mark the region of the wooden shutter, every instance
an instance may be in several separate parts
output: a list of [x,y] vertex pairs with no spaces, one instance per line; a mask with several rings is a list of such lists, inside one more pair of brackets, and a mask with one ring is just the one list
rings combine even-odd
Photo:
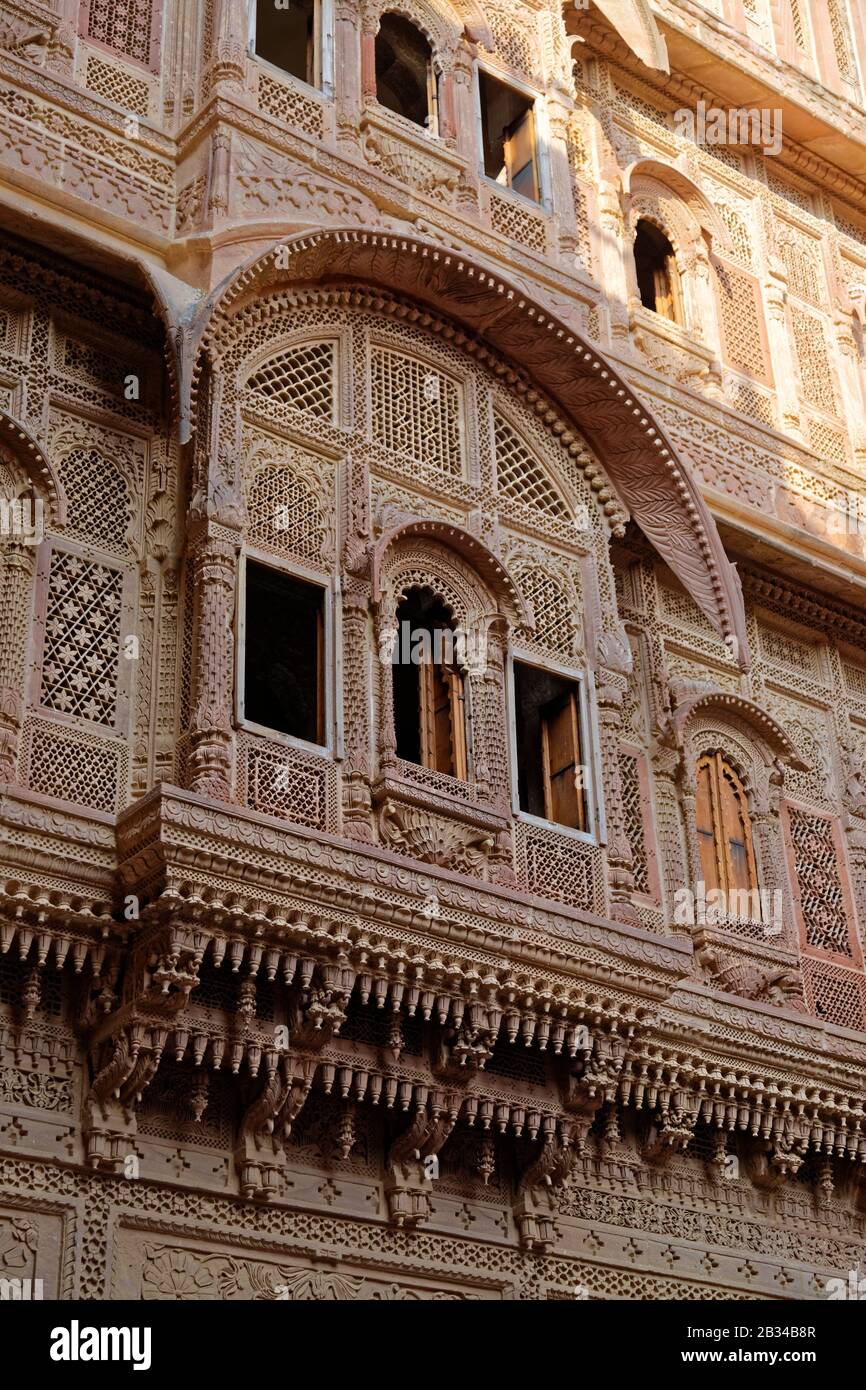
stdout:
[[696,821],[702,876],[708,890],[725,886],[718,856],[717,828],[715,820],[713,762],[712,756],[700,759],[697,771]]
[[432,661],[422,662],[420,669],[420,713],[422,766],[463,779],[467,776],[464,685],[461,673]]
[[534,111],[530,107],[513,123],[508,132],[505,143],[506,166],[509,186],[535,201],[539,201],[539,193],[536,162],[536,148]]
[[717,764],[723,842],[726,856],[727,884],[729,890],[743,889],[748,890],[757,887],[751,830],[744,789],[733,771],[720,757]]
[[702,757],[698,764],[696,783],[696,826],[702,873],[707,889],[720,888],[726,892],[754,889],[758,886],[751,827],[745,790],[735,772],[719,753]]
[[586,829],[585,798],[582,786],[578,704],[576,691],[569,691],[544,707],[541,719],[545,809],[545,818],[556,823],[581,830]]

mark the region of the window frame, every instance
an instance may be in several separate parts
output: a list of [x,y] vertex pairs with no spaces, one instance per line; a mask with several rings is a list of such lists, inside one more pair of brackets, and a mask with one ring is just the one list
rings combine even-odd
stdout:
[[[271,554],[245,545],[239,553],[236,589],[234,650],[235,657],[234,708],[237,729],[319,755],[337,756],[339,749],[336,688],[338,674],[335,663],[336,643],[333,628],[337,606],[334,602],[333,584],[321,574],[300,565],[276,561]],[[315,586],[323,591],[322,625],[323,641],[321,679],[324,706],[322,714],[325,741],[321,745],[266,726],[246,718],[244,711],[246,664],[246,598],[248,561],[273,570],[292,579]]]
[[[396,120],[403,129],[409,129],[413,134],[441,143],[441,116],[443,71],[434,46],[430,38],[413,17],[400,9],[388,9],[387,0],[380,14],[374,40],[374,79],[376,83],[375,103],[378,113],[384,113],[384,118]],[[375,44],[381,31],[382,20],[389,14],[402,18],[416,29],[428,44],[430,51],[427,75],[428,124],[419,124],[400,112],[396,112],[382,103],[378,93],[378,79],[375,72],[376,57]]]
[[[511,806],[514,820],[552,830],[584,843],[602,845],[607,842],[603,803],[599,745],[596,735],[598,723],[592,683],[586,671],[509,648],[507,656],[506,700],[511,770]],[[585,789],[587,830],[570,827],[523,810],[520,805],[517,723],[517,706],[514,669],[515,662],[562,677],[576,685],[582,765],[589,770]]]
[[257,0],[249,0],[247,53],[252,60],[283,81],[297,85],[306,92],[330,99],[334,97],[334,0],[314,0],[318,22],[318,50],[319,62],[318,85],[310,83],[258,54],[256,48]]
[[[473,86],[476,111],[476,133],[479,175],[482,182],[502,195],[519,199],[524,203],[548,213],[552,212],[551,177],[549,163],[549,134],[543,93],[516,78],[499,70],[492,64],[477,59],[474,65]],[[509,87],[531,101],[534,127],[534,147],[539,196],[536,201],[510,186],[501,184],[486,172],[484,161],[484,125],[480,75],[482,72],[505,87]]]

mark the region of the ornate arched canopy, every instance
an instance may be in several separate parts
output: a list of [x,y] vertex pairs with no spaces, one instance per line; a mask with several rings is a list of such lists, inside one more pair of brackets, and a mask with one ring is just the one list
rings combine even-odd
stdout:
[[41,448],[29,431],[5,411],[0,411],[0,445],[4,445],[34,486],[46,498],[54,524],[64,524],[66,516],[66,498],[58,474]]
[[627,198],[637,192],[643,179],[649,179],[661,184],[677,197],[691,213],[701,230],[708,234],[716,251],[730,250],[730,239],[728,231],[717,209],[688,175],[676,167],[655,159],[642,157],[631,162],[624,170],[622,176],[623,191]]
[[383,563],[387,552],[401,541],[413,537],[423,537],[440,542],[464,557],[478,574],[501,605],[502,610],[514,625],[531,626],[531,616],[515,583],[503,565],[477,537],[450,523],[428,518],[418,518],[400,524],[386,532],[379,538],[373,551],[371,565],[372,595],[374,602],[378,602],[381,595],[381,579]]
[[[195,406],[195,382],[206,355],[219,356],[222,333],[230,333],[233,315],[250,301],[300,283],[357,283],[403,293],[419,308],[408,311],[423,325],[425,305],[453,322],[453,344],[459,348],[472,337],[496,350],[494,368],[506,386],[527,376],[545,395],[527,396],[568,444],[570,423],[595,452],[621,498],[661,556],[693,596],[714,627],[733,646],[742,667],[748,667],[748,645],[740,585],[696,481],[644,404],[593,345],[518,287],[465,255],[450,252],[418,236],[351,229],[302,232],[254,257],[213,291],[184,332],[180,378],[189,397],[190,426]],[[511,373],[501,358],[519,363]]]
[[779,723],[750,699],[729,692],[709,692],[687,700],[677,707],[674,717],[674,725],[679,742],[683,741],[690,724],[698,715],[714,715],[733,719],[748,726],[767,746],[774,755],[795,770],[806,771],[791,739]]

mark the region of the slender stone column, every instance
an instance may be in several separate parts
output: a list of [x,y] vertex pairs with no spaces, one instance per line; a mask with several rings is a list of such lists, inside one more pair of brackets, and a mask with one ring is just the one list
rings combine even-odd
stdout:
[[36,552],[34,546],[23,541],[13,539],[0,542],[0,782],[16,782],[17,766],[27,666],[28,619],[30,605]]
[[223,800],[231,800],[233,648],[232,629],[236,574],[236,544],[207,525],[194,547],[192,558],[194,579],[194,638],[192,684],[192,705],[188,778],[191,790]]
[[610,891],[610,912],[614,920],[635,924],[640,920],[630,897],[634,890],[633,859],[625,828],[625,816],[619,760],[619,751],[622,728],[622,710],[625,682],[624,677],[602,669],[597,674],[597,698],[601,757],[608,841],[607,847],[608,875]]

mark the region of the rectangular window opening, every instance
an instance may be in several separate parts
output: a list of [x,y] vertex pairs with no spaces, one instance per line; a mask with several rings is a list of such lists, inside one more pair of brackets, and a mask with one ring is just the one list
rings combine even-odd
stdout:
[[256,0],[255,51],[257,56],[313,87],[321,87],[321,0],[283,0],[281,5],[272,0]]
[[325,744],[324,652],[324,588],[266,566],[247,560],[246,569],[243,718],[258,725],[320,746]]
[[534,101],[511,86],[498,80],[483,70],[479,70],[479,83],[481,110],[484,168],[486,175],[495,181],[536,202],[541,200]]
[[580,709],[580,687],[578,682],[521,662],[514,662],[515,719],[517,732],[518,789],[520,811],[583,832],[588,830],[587,796],[587,771],[582,752]]

